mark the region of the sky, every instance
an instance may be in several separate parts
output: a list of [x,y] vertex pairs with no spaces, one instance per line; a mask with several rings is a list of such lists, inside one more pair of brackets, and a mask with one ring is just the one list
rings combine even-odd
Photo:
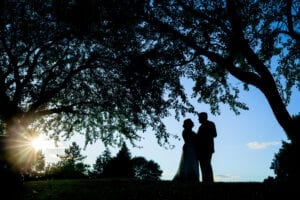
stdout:
[[[196,100],[191,100],[195,106],[197,111],[204,111],[208,113],[208,119],[214,122],[216,126],[218,135],[215,139],[215,152],[212,158],[212,164],[215,182],[261,182],[269,176],[274,176],[273,170],[270,167],[275,154],[281,147],[282,141],[288,141],[285,133],[275,118],[267,101],[260,91],[254,87],[250,87],[250,91],[241,91],[240,100],[248,104],[249,110],[243,111],[238,116],[225,105],[221,107],[221,114],[216,116],[212,115],[208,105],[197,103]],[[158,164],[163,172],[161,180],[172,180],[177,171],[182,150],[183,142],[181,138],[183,120],[187,118],[191,118],[195,125],[193,129],[196,133],[199,126],[198,117],[191,114],[183,117],[178,121],[172,116],[164,119],[166,125],[169,132],[179,136],[181,140],[171,139],[170,142],[175,147],[170,149],[160,146],[157,142],[154,132],[150,130],[144,133],[140,133],[144,139],[135,143],[142,148],[134,148],[129,142],[127,145],[133,158],[138,155],[144,157],[148,160],[152,160]],[[92,166],[95,162],[97,157],[102,154],[105,148],[100,140],[92,145],[88,145],[83,151],[84,141],[83,136],[74,136],[70,140],[61,143],[62,148],[54,149],[50,147],[44,151],[46,158],[46,162],[55,162],[54,155],[63,153],[63,147],[67,147],[74,141],[82,147],[82,154],[88,157],[83,161]],[[292,115],[297,114],[299,110],[300,95],[299,91],[295,91],[292,97],[288,110]],[[184,80],[186,91],[189,95],[192,87],[192,82],[188,80]],[[117,148],[110,148],[113,157],[120,150]]]

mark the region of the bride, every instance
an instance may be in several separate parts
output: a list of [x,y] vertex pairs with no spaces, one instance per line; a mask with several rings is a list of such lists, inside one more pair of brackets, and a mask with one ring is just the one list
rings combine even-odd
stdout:
[[184,119],[183,127],[184,129],[182,133],[182,138],[183,136],[184,142],[183,149],[178,169],[173,180],[184,180],[199,181],[199,167],[196,153],[195,144],[194,145],[196,134],[192,129],[194,125],[193,121],[190,119],[186,119],[185,121]]

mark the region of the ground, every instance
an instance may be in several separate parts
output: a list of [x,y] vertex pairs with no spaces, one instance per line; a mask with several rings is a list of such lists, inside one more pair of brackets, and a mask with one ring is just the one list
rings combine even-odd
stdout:
[[206,200],[218,199],[227,200],[233,200],[237,199],[242,200],[282,199],[296,198],[300,195],[286,185],[282,185],[259,183],[215,183],[211,185],[207,185],[199,183],[164,181],[144,181],[120,179],[100,179],[86,180],[53,180],[41,181],[25,182],[22,196],[24,200],[94,200],[98,199],[111,200],[124,199],[137,200],[175,200],[180,199],[189,200],[193,199]]

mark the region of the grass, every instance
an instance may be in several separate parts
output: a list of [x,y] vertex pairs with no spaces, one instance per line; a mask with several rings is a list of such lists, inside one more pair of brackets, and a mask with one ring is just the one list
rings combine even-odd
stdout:
[[145,181],[118,179],[114,180],[102,179],[86,180],[59,180],[37,181],[27,182],[24,184],[23,199],[26,200],[98,200],[115,200],[119,199],[142,200],[174,200],[178,199],[191,200],[193,199],[204,200],[220,199],[225,200],[233,200],[237,199],[242,200],[282,199],[289,199],[290,196],[295,196],[294,199],[299,195],[286,186],[272,184],[254,183],[215,183],[211,185],[207,185],[199,183],[164,181]]

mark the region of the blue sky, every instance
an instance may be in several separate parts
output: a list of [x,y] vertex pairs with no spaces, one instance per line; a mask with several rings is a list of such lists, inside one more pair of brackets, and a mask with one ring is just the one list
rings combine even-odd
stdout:
[[[197,103],[193,100],[196,107],[197,111],[206,111],[209,115],[209,119],[215,122],[217,129],[218,135],[215,141],[215,152],[212,159],[213,170],[216,182],[260,182],[269,176],[274,176],[273,170],[270,169],[271,162],[281,146],[281,141],[287,141],[287,138],[283,130],[279,125],[274,116],[266,100],[260,91],[255,88],[251,87],[249,92],[241,91],[241,100],[249,106],[249,111],[241,111],[241,115],[236,115],[225,105],[221,107],[221,115],[214,116],[210,113],[209,106]],[[177,170],[182,150],[183,140],[170,139],[170,143],[176,146],[171,149],[167,149],[158,145],[153,132],[150,130],[140,134],[145,138],[136,144],[143,148],[134,148],[128,144],[132,156],[143,156],[148,160],[152,160],[159,164],[163,171],[162,180],[171,180],[175,174]],[[175,120],[174,115],[164,120],[168,129],[172,134],[178,135],[181,139],[182,125],[184,118],[191,118],[195,125],[194,129],[196,132],[200,124],[199,123],[196,115],[188,115],[179,121]],[[99,141],[83,150],[81,153],[88,156],[84,161],[92,166],[99,155],[103,153],[104,149],[103,144]],[[295,91],[293,95],[288,109],[291,114],[296,114],[300,111],[299,106],[300,96],[299,91]],[[64,142],[61,146],[68,146],[71,142],[76,141],[82,148],[84,144],[84,139],[80,136],[75,136],[68,142]],[[64,151],[57,149],[48,149],[46,157],[47,161],[54,161],[51,156]],[[110,148],[112,155],[115,155],[119,149]],[[185,86],[191,89],[191,81],[186,81]]]

